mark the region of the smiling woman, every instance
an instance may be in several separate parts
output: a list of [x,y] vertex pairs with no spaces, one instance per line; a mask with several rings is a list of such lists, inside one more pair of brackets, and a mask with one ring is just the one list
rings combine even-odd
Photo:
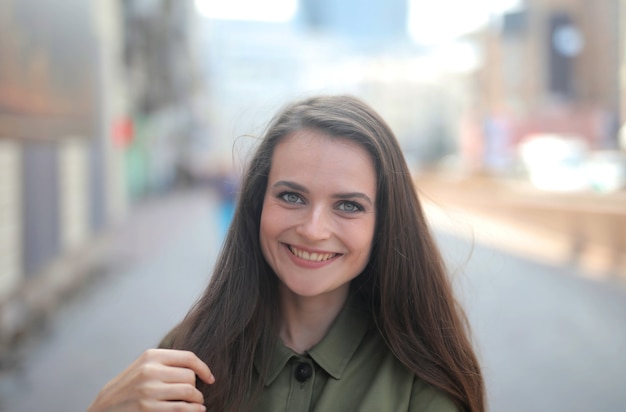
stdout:
[[195,5],[196,9],[202,16],[213,19],[236,20],[245,20],[275,22],[286,22],[291,20],[295,15],[297,8],[297,0],[267,0],[263,1],[247,0],[231,0],[227,1],[213,0],[195,0]]
[[484,412],[483,377],[469,338],[465,317],[455,298],[440,255],[429,230],[400,146],[387,124],[368,105],[350,96],[323,96],[306,99],[287,106],[271,122],[244,175],[238,206],[208,287],[186,318],[162,340],[161,349],[148,351],[104,388],[89,410],[167,410],[173,406],[186,411],[331,411]]
[[[350,281],[363,271],[368,261],[373,238],[375,222],[375,208],[372,200],[376,195],[376,176],[373,163],[367,151],[357,144],[345,139],[334,139],[324,133],[305,129],[288,136],[276,146],[261,215],[260,237],[263,254],[281,282],[283,294],[293,294],[292,298],[307,297],[309,303],[315,298],[327,306],[335,306],[338,312],[346,298]],[[312,346],[311,342],[293,342],[293,346],[307,349]],[[300,324],[285,325],[286,329]]]

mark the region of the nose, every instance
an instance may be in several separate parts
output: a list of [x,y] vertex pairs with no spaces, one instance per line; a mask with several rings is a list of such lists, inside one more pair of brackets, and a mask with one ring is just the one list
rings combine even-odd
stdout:
[[300,236],[313,241],[323,240],[329,238],[331,233],[330,226],[330,217],[326,211],[320,207],[309,209],[296,229],[296,231]]

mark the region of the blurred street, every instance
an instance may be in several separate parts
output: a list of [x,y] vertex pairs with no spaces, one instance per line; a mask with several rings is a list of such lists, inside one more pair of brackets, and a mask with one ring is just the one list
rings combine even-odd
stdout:
[[[623,384],[626,379],[626,284],[621,280],[591,280],[577,268],[557,267],[520,257],[506,250],[485,245],[479,237],[466,236],[470,231],[485,231],[484,221],[472,220],[470,215],[441,215],[448,205],[427,202],[425,206],[450,269],[468,312],[486,376],[491,412],[588,411],[615,412],[623,410],[626,400]],[[8,412],[61,412],[85,410],[102,386],[123,369],[145,349],[153,346],[182,317],[206,284],[212,263],[220,245],[222,225],[216,197],[206,191],[196,189],[147,200],[131,211],[128,220],[110,236],[112,261],[105,272],[64,305],[44,332],[22,349],[22,359],[13,371],[4,371],[0,379],[1,410]],[[499,232],[492,232],[491,237],[505,236],[510,228],[498,223]]]
[[162,336],[183,317],[189,307],[200,294],[209,277],[211,265],[220,241],[219,227],[214,218],[217,214],[210,196],[204,192],[192,191],[172,194],[162,198],[148,200],[137,206],[127,219],[109,236],[107,249],[110,260],[92,282],[81,289],[78,294],[63,305],[46,329],[20,350],[22,360],[14,370],[3,371],[0,377],[0,411],[56,411],[61,412],[85,410],[103,385],[127,366],[145,349],[157,345]]
[[174,0],[0,0],[0,412],[84,411],[101,388],[147,348],[153,347],[186,313],[205,288],[232,212],[240,176],[274,111],[293,99],[320,94],[351,94],[367,102],[386,120],[397,138],[413,174],[424,207],[467,311],[484,367],[491,412],[581,411],[618,412],[626,411],[626,95],[626,0],[493,0],[428,2],[421,0],[324,1],[314,0]]

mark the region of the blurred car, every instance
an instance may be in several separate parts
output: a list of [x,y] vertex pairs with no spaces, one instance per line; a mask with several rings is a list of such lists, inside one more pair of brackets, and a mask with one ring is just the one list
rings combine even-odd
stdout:
[[600,192],[611,192],[619,190],[626,189],[626,153],[618,150],[604,150],[590,153],[586,163],[587,175],[591,188]]
[[559,191],[593,190],[600,192],[611,192],[626,189],[626,152],[618,150],[611,150],[591,151],[586,141],[579,137],[570,135],[540,134],[528,136],[520,145],[519,150],[520,158],[530,181],[536,187],[544,190]]
[[585,140],[579,136],[551,134],[537,134],[526,137],[519,147],[519,152],[522,164],[528,175],[530,182],[539,189],[557,191],[571,191],[587,189],[589,185],[586,168],[586,163],[589,152],[588,146]]

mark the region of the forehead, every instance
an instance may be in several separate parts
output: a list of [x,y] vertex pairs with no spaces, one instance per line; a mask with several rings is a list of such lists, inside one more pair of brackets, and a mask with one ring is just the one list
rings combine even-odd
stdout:
[[283,179],[289,177],[311,180],[319,180],[328,184],[341,180],[345,184],[352,182],[356,184],[367,184],[375,189],[376,181],[376,174],[372,158],[369,152],[359,144],[346,138],[334,137],[316,130],[304,129],[292,133],[281,140],[274,149],[270,174],[270,179]]

